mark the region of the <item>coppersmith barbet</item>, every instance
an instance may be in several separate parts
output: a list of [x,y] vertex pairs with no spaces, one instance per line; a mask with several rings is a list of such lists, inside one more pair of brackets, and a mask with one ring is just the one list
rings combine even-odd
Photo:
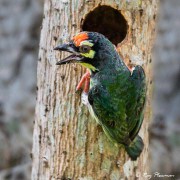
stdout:
[[122,144],[132,160],[136,160],[141,154],[144,145],[142,140],[138,133],[141,127],[143,120],[143,110],[145,102],[146,92],[145,74],[141,66],[135,66],[133,71],[130,71],[121,58],[115,49],[114,45],[102,34],[94,32],[81,32],[75,36],[71,41],[66,44],[60,45],[53,49],[57,50],[69,52],[73,54],[58,62],[57,65],[61,65],[69,63],[77,63],[89,69],[90,73],[90,89],[88,93],[88,101],[90,105],[88,106],[91,114],[95,117],[96,121],[101,125],[103,130],[110,140],[118,144]]

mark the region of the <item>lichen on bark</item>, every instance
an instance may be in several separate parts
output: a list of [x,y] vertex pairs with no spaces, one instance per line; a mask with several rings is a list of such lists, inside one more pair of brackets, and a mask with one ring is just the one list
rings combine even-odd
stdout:
[[[42,60],[38,62],[38,89],[36,111],[36,117],[34,131],[33,162],[32,179],[68,179],[123,179],[126,177],[133,180],[138,172],[142,173],[148,171],[148,147],[149,143],[148,138],[148,128],[150,117],[151,93],[151,67],[150,63],[154,29],[155,23],[153,18],[156,13],[156,8],[157,4],[155,0],[149,1],[128,1],[124,0],[118,1],[113,0],[103,1],[96,0],[88,1],[77,0],[73,1],[51,1],[45,0],[44,17],[41,35],[39,58]],[[101,128],[90,116],[86,107],[81,104],[79,95],[75,93],[75,88],[85,70],[81,67],[77,65],[67,65],[59,68],[55,64],[58,59],[65,57],[66,53],[57,53],[52,50],[57,45],[58,41],[63,42],[67,41],[80,30],[81,24],[85,15],[99,5],[107,5],[119,10],[128,22],[128,32],[124,41],[120,44],[117,47],[123,56],[127,65],[130,59],[132,63],[138,64],[138,60],[142,63],[146,72],[148,88],[147,99],[144,122],[140,134],[143,138],[145,143],[145,148],[140,158],[135,163],[129,160],[128,156],[125,152],[123,148],[118,148],[107,139]],[[46,166],[43,166],[43,157],[46,157]],[[132,169],[130,172],[129,167]]]

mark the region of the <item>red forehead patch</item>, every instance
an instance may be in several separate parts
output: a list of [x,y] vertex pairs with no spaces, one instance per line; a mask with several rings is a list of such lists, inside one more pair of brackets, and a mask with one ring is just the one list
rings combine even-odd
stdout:
[[79,46],[81,42],[88,39],[88,34],[86,33],[81,33],[73,37],[74,43],[76,46]]

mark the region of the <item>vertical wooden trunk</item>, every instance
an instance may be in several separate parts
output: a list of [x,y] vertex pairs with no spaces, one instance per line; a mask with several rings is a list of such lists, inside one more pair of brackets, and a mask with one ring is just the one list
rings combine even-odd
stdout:
[[[156,0],[149,1],[135,0],[131,1],[125,0],[118,1],[114,0],[100,1],[102,0],[87,0],[89,1],[77,0],[72,1],[68,0],[57,1],[59,0],[50,1],[46,0],[44,8],[44,17],[41,35],[38,66],[38,82],[37,87],[38,91],[37,96],[36,114],[34,130],[32,155],[33,159],[32,180],[40,179],[44,180],[55,179],[69,179],[94,180],[107,179],[116,180],[128,178],[133,179],[137,176],[143,175],[143,173],[148,171],[148,148],[149,144],[148,135],[148,126],[151,116],[151,112],[150,108],[151,102],[151,51],[154,34],[155,19],[157,3]],[[90,116],[88,112],[87,107],[81,104],[80,95],[75,93],[75,88],[85,69],[77,65],[67,65],[60,67],[55,66],[56,61],[68,54],[62,53],[57,53],[53,51],[53,47],[60,43],[68,40],[79,31],[85,17],[91,10],[100,5],[105,5],[110,6],[120,11],[127,21],[128,25],[128,31],[125,39],[122,43],[118,44],[118,48],[127,63],[143,65],[146,72],[147,78],[148,89],[144,123],[141,129],[140,134],[145,143],[145,147],[141,156],[136,162],[132,162],[124,150],[113,145],[107,138],[95,121]]]

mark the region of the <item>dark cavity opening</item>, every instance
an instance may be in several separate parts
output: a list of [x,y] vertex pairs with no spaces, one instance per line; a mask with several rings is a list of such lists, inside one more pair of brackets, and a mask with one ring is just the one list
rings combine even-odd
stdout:
[[82,23],[81,29],[84,31],[91,31],[98,32],[106,36],[113,44],[117,46],[117,44],[123,41],[126,36],[128,28],[127,22],[123,15],[118,10],[113,8],[109,6],[104,6],[106,5],[102,6],[99,6],[92,11],[87,14],[83,22]]

